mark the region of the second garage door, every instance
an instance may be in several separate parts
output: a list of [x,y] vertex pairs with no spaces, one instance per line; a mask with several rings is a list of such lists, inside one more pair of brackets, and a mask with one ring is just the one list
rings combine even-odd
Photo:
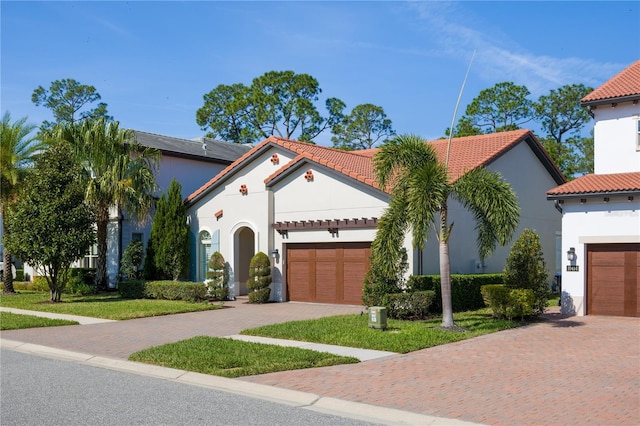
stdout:
[[296,301],[361,305],[362,288],[364,277],[369,267],[370,242],[351,243],[288,244],[286,249],[287,263],[287,300]]
[[587,314],[596,315],[606,315],[640,317],[640,244],[596,244],[587,246],[587,299]]

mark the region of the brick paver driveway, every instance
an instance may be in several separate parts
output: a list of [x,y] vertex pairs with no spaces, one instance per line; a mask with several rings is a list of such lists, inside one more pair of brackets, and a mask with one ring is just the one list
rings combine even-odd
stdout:
[[555,318],[551,314],[548,321],[408,354],[350,365],[269,374],[240,379],[254,382],[309,392],[342,399],[401,409],[430,415],[494,425],[640,425],[640,318],[589,317]]

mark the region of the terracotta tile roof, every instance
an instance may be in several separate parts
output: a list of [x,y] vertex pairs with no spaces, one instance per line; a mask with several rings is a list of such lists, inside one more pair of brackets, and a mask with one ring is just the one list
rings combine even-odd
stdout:
[[[485,166],[512,147],[518,142],[529,136],[533,139],[535,139],[530,131],[525,129],[519,130],[467,137],[453,138],[449,156],[449,163],[448,167],[450,179],[454,182],[465,173],[480,166]],[[429,142],[435,150],[441,163],[445,161],[448,142],[447,138]]]
[[[285,139],[271,136],[245,154],[208,182],[185,199],[186,203],[192,202],[235,170],[247,159],[265,148],[269,144],[279,146],[299,155],[265,179],[266,185],[304,161],[314,162],[344,174],[358,181],[375,188],[380,189],[374,177],[372,158],[379,149],[372,149],[357,151],[344,151],[312,144]],[[536,153],[546,165],[551,174],[555,176],[558,183],[563,182],[564,178],[530,131],[526,130],[513,131],[452,139],[449,164],[449,171],[452,181],[457,180],[464,173],[478,167],[486,165],[507,151],[521,141],[526,139]],[[429,142],[434,148],[440,160],[445,161],[447,145],[446,139]]]
[[583,98],[581,100],[582,104],[596,103],[599,101],[628,97],[632,97],[636,95],[640,98],[640,60],[638,60]]
[[304,152],[263,181],[268,184],[282,174],[305,160],[311,161],[337,171],[365,184],[379,189],[378,185],[375,181],[373,171],[373,165],[370,157],[361,156],[348,151],[333,150],[315,154],[308,152]]
[[564,196],[611,193],[620,192],[640,192],[640,172],[631,172],[629,173],[605,174],[592,174],[586,175],[552,189],[547,192],[548,198],[560,198]]

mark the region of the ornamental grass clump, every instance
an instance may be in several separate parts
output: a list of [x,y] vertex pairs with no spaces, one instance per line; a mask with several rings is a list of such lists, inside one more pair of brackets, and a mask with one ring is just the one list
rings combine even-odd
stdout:
[[272,279],[271,272],[271,265],[268,257],[264,252],[259,252],[255,255],[254,255],[250,262],[249,278],[247,282],[247,288],[252,291],[248,295],[249,303],[266,303],[269,299],[271,290],[269,287]]

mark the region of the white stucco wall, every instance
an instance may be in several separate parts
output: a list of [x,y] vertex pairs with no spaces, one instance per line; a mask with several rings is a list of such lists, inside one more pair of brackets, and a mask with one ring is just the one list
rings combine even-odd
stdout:
[[[475,273],[498,273],[502,272],[512,244],[526,228],[534,230],[540,237],[549,275],[550,284],[559,265],[556,266],[557,236],[561,231],[562,216],[552,202],[546,200],[546,191],[558,185],[525,142],[517,145],[489,165],[490,170],[499,172],[516,193],[521,211],[519,224],[510,243],[503,247],[498,246],[492,255],[485,259],[481,267],[477,246],[477,235],[475,221],[471,213],[454,200],[449,200],[449,222],[455,223],[449,243],[451,272],[464,274]],[[425,247],[422,258],[422,274],[439,274],[439,265],[438,242],[433,233]]]
[[600,105],[593,111],[596,122],[594,128],[594,173],[599,174],[604,174],[630,172],[640,172],[640,153],[638,129],[638,121],[640,117],[640,104],[634,104],[630,102],[620,103],[614,108],[609,105]]
[[[254,231],[254,253],[260,251],[269,254],[272,248],[273,241],[270,233],[273,220],[272,192],[266,189],[264,180],[280,168],[294,157],[293,153],[280,148],[273,147],[263,152],[252,161],[235,171],[210,193],[188,208],[188,214],[193,242],[192,243],[191,279],[199,279],[196,273],[197,265],[197,257],[192,254],[197,251],[195,240],[201,230],[206,230],[212,234],[218,229],[220,232],[220,251],[230,266],[230,288],[232,297],[239,291],[240,282],[234,268],[239,256],[235,249],[234,236],[241,228],[246,227]],[[271,157],[276,152],[280,159],[279,164],[272,164]],[[248,192],[245,196],[239,192],[242,184],[247,186]],[[223,215],[218,219],[214,214],[223,209]]]
[[[313,164],[304,164],[278,182],[273,186],[274,200],[274,221],[326,220],[364,218],[380,218],[387,206],[388,195],[366,185],[358,183],[333,170]],[[284,300],[286,296],[286,254],[285,245],[293,243],[371,242],[375,239],[376,228],[367,228],[363,229],[342,229],[335,235],[325,230],[297,231],[289,231],[286,237],[273,230],[273,247],[278,249],[282,257],[274,266],[274,288],[278,289],[279,300]],[[312,181],[306,181],[305,174],[308,170],[312,171],[314,177]]]
[[[587,198],[587,202],[582,205],[578,199],[566,200],[563,205],[563,234],[562,251],[563,255],[562,276],[562,310],[564,314],[585,315],[586,269],[586,244],[640,242],[640,200],[629,201],[626,196],[611,196],[609,202],[605,203],[602,197]],[[566,272],[568,262],[566,253],[571,247],[575,248],[577,260],[570,264],[579,266],[579,271]]]

